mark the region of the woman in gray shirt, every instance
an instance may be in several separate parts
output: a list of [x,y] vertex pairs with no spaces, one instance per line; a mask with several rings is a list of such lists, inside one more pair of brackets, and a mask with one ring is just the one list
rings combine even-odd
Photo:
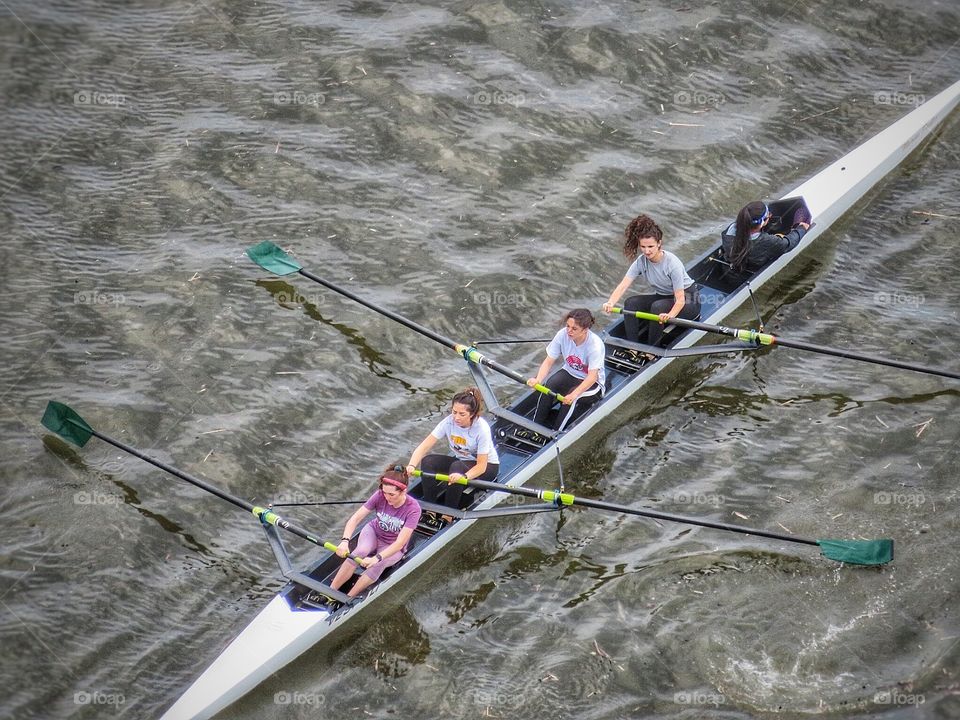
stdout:
[[[633,261],[623,279],[603,306],[603,310],[608,313],[637,277],[642,275],[654,293],[628,297],[622,306],[628,312],[624,314],[625,336],[627,340],[659,346],[663,333],[663,323],[672,318],[696,319],[701,311],[698,286],[688,275],[679,257],[662,248],[662,230],[650,217],[644,214],[634,219],[625,229],[624,256]],[[640,322],[629,311],[643,311],[659,315],[661,323],[645,322],[645,333],[641,331]]]

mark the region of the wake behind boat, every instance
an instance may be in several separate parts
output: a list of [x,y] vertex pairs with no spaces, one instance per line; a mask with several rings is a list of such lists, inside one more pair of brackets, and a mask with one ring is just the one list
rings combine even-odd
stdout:
[[[560,434],[530,420],[538,392],[528,392],[507,409],[499,404],[482,370],[509,371],[471,348],[434,337],[462,354],[487,403],[500,456],[500,472],[496,483],[473,483],[462,509],[425,506],[454,516],[452,522],[436,527],[422,522],[414,535],[404,559],[354,602],[328,586],[342,559],[328,552],[302,574],[291,567],[277,528],[290,530],[290,524],[262,507],[251,509],[261,521],[288,583],[163,715],[164,720],[208,718],[222,710],[340,627],[367,615],[377,598],[408,578],[480,519],[531,512],[554,512],[567,503],[559,493],[540,492],[536,496],[548,502],[536,506],[499,508],[507,490],[525,491],[522,486],[630,398],[679,357],[716,352],[738,352],[754,350],[760,344],[743,340],[722,346],[694,346],[708,330],[675,327],[666,348],[640,347],[625,340],[621,320],[606,333],[607,390],[604,398]],[[815,223],[797,248],[747,276],[735,275],[723,261],[719,244],[687,267],[689,275],[700,284],[704,326],[721,322],[747,301],[750,292],[772,279],[936,130],[960,100],[959,81],[770,205],[772,213],[789,218],[798,207],[806,207]],[[760,532],[751,533],[785,541],[818,544],[826,557],[845,562],[876,564],[892,560],[892,545],[880,540],[866,548],[848,543],[839,551],[828,541],[812,541]],[[277,274],[299,273],[373,308],[369,303],[308,272],[275,246],[265,243],[249,251],[254,262]],[[651,361],[632,352],[639,349],[653,353]],[[713,524],[718,529],[747,530]],[[373,307],[396,319],[400,317]]]

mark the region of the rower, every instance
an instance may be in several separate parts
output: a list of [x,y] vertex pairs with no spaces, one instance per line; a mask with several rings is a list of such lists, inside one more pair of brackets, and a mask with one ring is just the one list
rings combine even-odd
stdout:
[[[552,426],[556,430],[561,431],[604,395],[606,381],[604,361],[605,357],[603,340],[589,329],[594,325],[594,317],[589,310],[580,308],[569,311],[562,319],[562,327],[546,347],[547,356],[541,364],[535,377],[528,379],[527,384],[532,387],[543,385],[564,398]],[[533,420],[540,425],[546,425],[555,402],[553,397],[542,393],[537,396]],[[544,381],[558,358],[563,358],[563,366]]]
[[[692,320],[698,319],[700,312],[699,287],[687,273],[682,262],[676,255],[662,248],[662,230],[649,216],[642,214],[630,222],[624,231],[625,241],[623,252],[627,259],[633,261],[619,285],[613,290],[603,307],[604,313],[609,313],[613,307],[638,276],[642,275],[654,293],[631,296],[623,303],[625,336],[628,341],[660,346],[664,330],[663,322],[676,317]],[[641,333],[640,322],[630,311],[643,311],[659,315],[660,323],[649,322]]]
[[803,204],[795,211],[790,231],[784,234],[771,233],[768,228],[771,218],[771,213],[767,205],[760,200],[748,204],[741,209],[736,218],[721,234],[724,259],[730,264],[734,272],[754,273],[775,259],[795,248],[809,229],[811,217],[809,212]]
[[421,508],[418,502],[407,494],[408,474],[401,466],[390,466],[381,474],[378,490],[349,518],[344,527],[343,536],[337,547],[336,554],[345,559],[331,583],[333,589],[338,590],[352,577],[358,563],[348,557],[350,539],[358,526],[372,511],[376,516],[362,528],[353,555],[360,558],[359,563],[365,570],[348,591],[348,596],[355,597],[379,580],[383,571],[401,561],[421,516]]
[[[459,509],[464,486],[456,482],[462,478],[493,481],[499,472],[499,457],[494,443],[490,426],[481,415],[482,403],[480,390],[474,386],[454,395],[451,405],[451,411],[416,448],[410,457],[406,470],[411,476],[418,466],[423,473],[449,475],[449,482],[443,483],[431,478],[424,478],[421,485],[423,499],[429,503],[437,503],[442,490],[444,505]],[[440,454],[427,454],[439,440],[446,440],[452,455]],[[452,518],[444,515],[445,520],[449,522]]]

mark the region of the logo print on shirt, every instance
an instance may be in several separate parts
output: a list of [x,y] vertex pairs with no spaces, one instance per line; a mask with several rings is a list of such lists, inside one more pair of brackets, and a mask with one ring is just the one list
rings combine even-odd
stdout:
[[574,355],[569,355],[566,359],[566,363],[575,370],[585,373],[589,371],[588,365],[580,358]]
[[382,511],[377,513],[377,519],[381,530],[388,533],[398,533],[403,529],[404,521],[402,518],[390,515]]

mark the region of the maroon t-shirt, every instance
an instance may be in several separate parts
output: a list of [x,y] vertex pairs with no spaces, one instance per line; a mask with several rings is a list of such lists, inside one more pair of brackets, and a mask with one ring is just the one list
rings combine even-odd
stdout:
[[376,536],[380,543],[388,545],[395,542],[401,530],[407,527],[415,529],[421,515],[421,508],[418,502],[408,495],[405,500],[404,504],[397,508],[392,507],[379,489],[362,506],[374,513],[375,517],[370,521]]

